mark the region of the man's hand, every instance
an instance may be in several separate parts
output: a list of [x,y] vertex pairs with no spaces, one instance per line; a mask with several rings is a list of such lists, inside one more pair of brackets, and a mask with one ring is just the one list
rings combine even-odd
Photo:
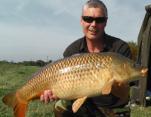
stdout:
[[46,103],[50,102],[48,101],[53,101],[59,99],[54,95],[53,95],[52,91],[48,90],[45,90],[43,94],[40,96],[40,100]]

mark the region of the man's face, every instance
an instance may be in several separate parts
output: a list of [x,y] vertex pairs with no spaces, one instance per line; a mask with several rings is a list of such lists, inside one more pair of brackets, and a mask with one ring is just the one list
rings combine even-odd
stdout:
[[[100,16],[102,18],[106,18],[104,13],[102,9],[98,8],[89,8],[87,7],[83,9],[83,13],[82,16],[87,16],[89,17],[85,17],[85,19],[81,17],[81,24],[83,28],[83,31],[87,39],[94,40],[99,38],[104,32],[105,26],[106,26],[107,18],[104,22],[103,19],[101,19],[99,20]],[[98,22],[95,20],[92,19],[95,18],[98,20]]]

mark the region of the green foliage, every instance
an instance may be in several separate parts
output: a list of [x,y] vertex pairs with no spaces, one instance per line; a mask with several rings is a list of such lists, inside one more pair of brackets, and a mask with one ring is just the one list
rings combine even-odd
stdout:
[[131,50],[132,54],[132,58],[135,62],[136,61],[138,53],[138,45],[134,42],[130,41],[132,42],[128,42],[128,44]]
[[25,61],[14,63],[16,62],[10,62],[3,60],[5,61],[0,61],[0,64],[18,64],[28,66],[38,66],[42,67],[46,65],[47,64],[52,62],[52,60],[47,61],[49,62],[42,61],[44,60],[31,61]]
[[151,117],[151,107],[141,107],[138,106],[131,108],[131,117]]
[[49,63],[53,61],[46,62],[41,60],[36,60],[38,61],[26,61],[20,62],[18,63],[23,65],[30,66],[40,66],[40,67],[44,66]]

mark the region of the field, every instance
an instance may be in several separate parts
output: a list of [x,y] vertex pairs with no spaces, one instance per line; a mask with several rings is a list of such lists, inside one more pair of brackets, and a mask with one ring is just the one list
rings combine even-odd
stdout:
[[[2,97],[6,94],[14,91],[21,86],[28,80],[29,80],[31,75],[35,72],[41,68],[34,66],[27,66],[16,64],[12,64],[5,62],[0,62],[0,117],[12,117],[13,113],[12,114],[12,109],[7,107],[7,106],[2,103]],[[28,111],[27,113],[27,117],[53,117],[53,113],[52,108],[53,110],[53,104],[55,103],[44,104],[41,102],[37,100],[38,101],[31,102],[29,105]],[[138,106],[131,109],[131,117],[151,117],[151,107],[145,107],[147,108],[139,107]]]

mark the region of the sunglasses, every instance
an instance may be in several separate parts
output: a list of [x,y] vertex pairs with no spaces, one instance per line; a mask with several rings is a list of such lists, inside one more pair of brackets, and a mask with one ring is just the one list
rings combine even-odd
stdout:
[[108,17],[96,17],[86,16],[82,16],[82,18],[84,21],[88,23],[92,23],[94,21],[97,23],[102,23],[106,22],[107,18]]

